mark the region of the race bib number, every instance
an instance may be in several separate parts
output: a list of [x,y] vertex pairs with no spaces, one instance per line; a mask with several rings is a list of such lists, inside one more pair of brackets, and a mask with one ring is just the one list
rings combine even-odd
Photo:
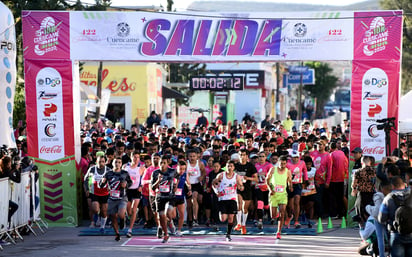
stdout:
[[182,191],[184,191],[180,188],[177,188],[175,194],[177,196],[181,196],[182,195]]
[[190,173],[191,176],[199,176],[199,172],[196,168],[194,171],[193,169]]
[[110,196],[114,198],[120,198],[120,190],[110,190]]
[[278,193],[283,193],[285,191],[284,186],[278,185],[275,187],[275,192]]
[[307,188],[308,190],[312,190],[316,187],[315,186],[314,184],[310,184]]
[[162,193],[168,193],[170,192],[170,188],[168,184],[163,184],[165,185],[160,185],[159,187],[159,191]]

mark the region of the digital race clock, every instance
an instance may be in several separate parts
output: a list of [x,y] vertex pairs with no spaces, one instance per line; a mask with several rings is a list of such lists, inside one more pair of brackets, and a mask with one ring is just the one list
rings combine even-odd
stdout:
[[243,90],[244,84],[244,77],[240,76],[194,76],[190,78],[190,90],[207,90],[214,91],[235,90]]

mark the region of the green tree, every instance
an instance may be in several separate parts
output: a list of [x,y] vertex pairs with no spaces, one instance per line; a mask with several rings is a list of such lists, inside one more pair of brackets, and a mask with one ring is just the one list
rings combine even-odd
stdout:
[[[206,73],[206,64],[196,63],[171,63],[166,65],[168,66],[169,76],[168,83],[187,83],[191,76],[202,75]],[[190,97],[195,93],[188,88],[179,88],[178,90],[182,93]],[[176,99],[176,103],[179,105],[189,105],[189,99]],[[167,0],[167,11],[171,13],[173,6],[173,0]]]
[[404,14],[403,21],[403,27],[402,60],[402,80],[401,84],[402,94],[406,93],[412,89],[412,19],[410,15],[412,11],[412,2],[409,0],[381,0],[380,3],[383,9],[394,10],[403,10]]
[[325,105],[329,99],[333,91],[337,86],[338,77],[331,75],[333,69],[327,63],[317,62],[308,62],[304,64],[311,68],[315,69],[315,85],[305,85],[304,89],[313,97],[317,99],[317,103],[315,112],[317,117],[323,114],[323,110]]
[[23,10],[105,10],[111,4],[111,0],[97,0],[95,5],[84,6],[80,0],[77,0],[74,4],[70,5],[66,0],[29,0],[31,1],[23,0],[4,0],[5,5],[9,7],[14,16],[15,22],[16,36],[17,58],[16,57],[17,77],[13,115],[13,124],[15,128],[19,120],[25,121],[26,117],[25,106],[24,74],[23,59],[22,32],[22,26],[21,15]]

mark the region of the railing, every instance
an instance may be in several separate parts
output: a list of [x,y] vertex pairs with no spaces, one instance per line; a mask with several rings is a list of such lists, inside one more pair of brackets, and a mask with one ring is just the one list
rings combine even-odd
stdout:
[[[48,226],[40,217],[39,194],[39,180],[36,181],[36,173],[31,171],[21,173],[21,182],[19,183],[14,182],[7,178],[0,179],[0,236],[8,238],[11,243],[16,244],[16,239],[24,240],[19,231],[23,228],[30,230],[36,237],[37,235],[35,228],[39,229],[41,233],[44,233]],[[10,201],[12,201],[18,205],[18,208],[11,218],[10,222],[8,221],[9,205]],[[0,244],[0,249],[3,249]]]

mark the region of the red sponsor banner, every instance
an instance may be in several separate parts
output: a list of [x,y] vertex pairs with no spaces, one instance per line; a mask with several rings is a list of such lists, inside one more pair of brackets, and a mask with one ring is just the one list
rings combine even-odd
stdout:
[[[386,155],[385,146],[385,135],[384,131],[378,129],[378,125],[383,124],[379,120],[394,117],[397,125],[398,114],[400,71],[400,62],[368,61],[353,61],[352,89],[351,110],[351,126],[350,145],[352,150],[356,147],[362,147],[364,155],[373,155],[378,162]],[[397,147],[398,140],[395,132],[391,132],[391,151]]]
[[403,11],[384,11],[382,12],[355,12],[354,17],[355,17],[354,26],[354,60],[386,60],[391,59],[396,60],[400,60],[401,52],[402,20]]
[[29,155],[38,158],[49,161],[53,161],[74,155],[74,136],[73,103],[72,74],[72,63],[70,60],[62,61],[49,61],[25,60],[25,77],[27,130],[28,140],[28,149]]
[[22,19],[23,29],[23,45],[25,59],[70,59],[70,47],[69,12],[52,12],[30,11],[23,11],[22,15],[24,18]]

